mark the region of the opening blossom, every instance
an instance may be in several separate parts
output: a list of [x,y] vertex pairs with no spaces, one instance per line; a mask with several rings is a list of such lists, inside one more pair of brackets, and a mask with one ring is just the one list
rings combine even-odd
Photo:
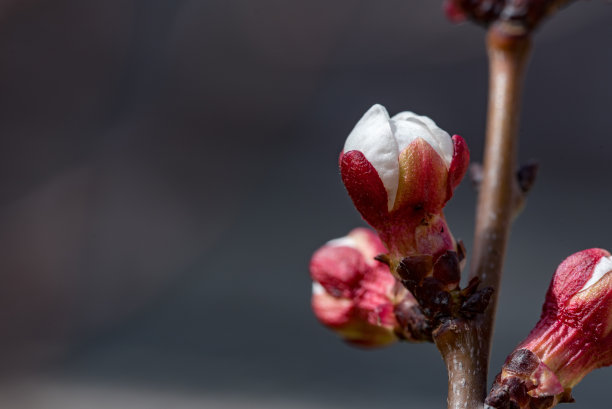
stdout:
[[576,253],[569,257],[558,267],[547,293],[540,320],[528,336],[507,359],[491,390],[486,402],[488,406],[497,409],[524,408],[549,408],[560,402],[572,402],[571,390],[588,372],[601,367],[612,365],[612,256],[604,249],[590,249]]
[[410,321],[411,314],[419,314],[417,304],[411,294],[390,274],[388,266],[373,258],[385,250],[384,246],[374,231],[364,228],[356,228],[346,236],[329,242],[313,254],[310,265],[310,270],[313,281],[312,307],[316,316],[321,323],[334,330],[348,342],[360,346],[370,347],[387,345],[400,339],[417,340],[410,332],[410,322],[405,322],[400,326],[399,321]]
[[377,104],[371,107],[359,121],[348,137],[340,157],[340,168],[344,184],[357,209],[368,223],[375,228],[387,248],[391,271],[397,276],[396,268],[404,257],[418,255],[430,255],[435,260],[447,251],[457,251],[457,246],[443,215],[443,208],[466,172],[469,162],[469,153],[465,141],[458,135],[451,137],[429,118],[409,112],[403,112],[391,117],[383,106]]

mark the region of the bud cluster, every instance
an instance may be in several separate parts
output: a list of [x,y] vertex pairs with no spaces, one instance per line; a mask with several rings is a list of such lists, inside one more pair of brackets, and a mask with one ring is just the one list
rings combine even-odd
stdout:
[[[383,106],[375,104],[360,119],[347,138],[339,159],[342,180],[358,212],[373,229],[356,228],[345,237],[330,241],[313,254],[310,265],[313,310],[320,322],[336,332],[350,344],[366,347],[384,346],[399,340],[435,342],[447,365],[449,374],[449,407],[481,407],[493,316],[483,316],[493,292],[491,287],[479,289],[480,280],[474,277],[464,289],[460,287],[461,272],[465,261],[465,247],[451,235],[443,210],[468,169],[470,157],[466,142],[460,135],[451,136],[429,118],[406,111],[391,117]],[[557,269],[547,293],[540,320],[524,341],[508,356],[484,403],[484,409],[548,409],[562,402],[573,402],[572,389],[592,370],[612,364],[612,255],[603,249],[589,249],[568,257]],[[492,77],[493,124],[506,123],[516,109],[516,91],[529,48],[531,33],[543,19],[572,0],[444,0],[445,14],[454,21],[472,20],[487,27]],[[498,223],[478,229],[478,237],[488,236],[480,252],[475,264],[495,269],[503,260],[503,242],[496,239],[507,236],[508,220],[520,211],[537,173],[537,164],[532,163],[518,169],[514,187],[508,184],[507,176],[515,159],[495,148],[487,151],[487,165],[499,160],[500,167],[487,169],[479,215]],[[493,133],[499,146],[508,147],[515,130],[507,127]],[[480,185],[479,166],[473,169],[475,185]],[[481,268],[475,268],[485,277]]]
[[403,339],[414,341],[431,340],[433,329],[443,320],[454,317],[469,317],[485,311],[492,289],[477,290],[479,280],[474,280],[464,289],[459,288],[460,276],[465,258],[465,248],[452,235],[444,217],[443,208],[464,176],[469,164],[469,153],[465,141],[458,134],[452,137],[427,117],[404,111],[391,118],[383,106],[374,104],[363,116],[348,136],[339,160],[342,180],[357,209],[378,234],[365,229],[355,229],[345,238],[333,240],[314,254],[311,264],[311,275],[314,281],[313,308],[320,321],[340,334],[349,342],[362,345],[380,345]]

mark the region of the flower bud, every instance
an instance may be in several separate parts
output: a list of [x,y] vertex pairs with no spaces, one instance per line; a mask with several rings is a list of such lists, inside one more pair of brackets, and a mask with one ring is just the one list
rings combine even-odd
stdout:
[[402,112],[390,118],[385,108],[375,104],[360,120],[347,138],[340,160],[340,168],[344,184],[357,209],[368,223],[376,229],[388,249],[392,273],[397,274],[396,269],[402,259],[409,256],[430,255],[434,261],[447,251],[457,251],[456,243],[446,223],[443,213],[443,208],[464,175],[469,163],[469,153],[464,140],[458,135],[451,137],[430,119],[410,112]]
[[[389,267],[373,258],[385,250],[384,246],[375,233],[366,228],[357,228],[350,232],[348,236],[330,241],[313,254],[310,265],[310,270],[313,283],[312,308],[319,321],[336,332],[348,342],[360,346],[370,347],[387,345],[399,339],[418,340],[409,330],[421,324],[414,319],[419,313],[417,303],[409,292],[403,288],[389,272]],[[405,321],[411,324],[406,328],[397,322]]]
[[507,2],[506,0],[445,0],[443,7],[446,15],[449,20],[453,22],[461,22],[469,18],[482,24],[489,24],[493,21],[499,18]]
[[510,408],[549,408],[560,402],[572,401],[571,390],[587,373],[600,367],[612,365],[612,256],[604,249],[589,249],[574,254],[566,259],[557,269],[546,296],[541,318],[529,335],[507,359],[487,399],[487,404],[495,409]]
[[487,26],[496,21],[510,21],[517,25],[520,24],[530,28],[534,28],[546,17],[564,5],[570,2],[570,0],[445,0],[444,5],[444,10],[448,18],[454,22],[460,22],[468,18],[476,22]]

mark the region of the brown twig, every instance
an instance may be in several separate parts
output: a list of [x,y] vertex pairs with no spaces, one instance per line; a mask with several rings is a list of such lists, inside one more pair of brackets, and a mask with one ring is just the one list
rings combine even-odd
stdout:
[[470,278],[478,277],[484,286],[490,286],[495,290],[490,305],[481,317],[468,321],[456,319],[441,327],[434,335],[434,339],[447,365],[449,376],[448,409],[482,409],[487,387],[486,381],[492,333],[506,246],[516,206],[520,203],[522,193],[516,178],[517,136],[523,74],[530,50],[530,31],[523,26],[510,22],[497,22],[489,28],[487,40],[490,68],[489,106],[482,182],[480,189],[476,218],[476,225]]
[[[483,179],[478,203],[471,271],[471,277],[479,277],[484,285],[498,289],[500,280],[506,245],[516,204],[522,196],[516,177],[516,162],[518,139],[518,122],[524,69],[529,56],[530,42],[530,34],[520,26],[504,22],[492,26],[488,33],[487,43],[490,65],[490,83],[488,121],[485,148]],[[485,338],[490,338],[497,297],[494,293],[490,309],[486,311],[484,332]]]
[[479,320],[469,321],[462,319],[455,319],[443,324],[434,332],[433,337],[446,365],[449,378],[448,387],[448,408],[465,409],[482,409],[484,400],[483,386],[486,387],[487,375],[486,360],[474,358],[486,355],[487,351],[479,332],[479,325],[482,321],[481,316]]

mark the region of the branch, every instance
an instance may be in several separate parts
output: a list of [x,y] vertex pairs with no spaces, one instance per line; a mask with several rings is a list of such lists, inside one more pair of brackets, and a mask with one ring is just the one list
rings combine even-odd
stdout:
[[[528,58],[530,46],[530,35],[523,29],[505,21],[492,26],[488,33],[487,44],[490,67],[489,109],[484,158],[483,179],[480,191],[476,217],[476,225],[470,278],[479,277],[485,286],[490,286],[497,290],[500,283],[505,251],[515,207],[523,196],[516,178],[516,162],[518,139],[518,122],[524,69]],[[498,291],[492,297],[491,305],[485,314],[484,338],[490,338]]]
[[522,193],[516,177],[517,136],[523,74],[530,50],[530,31],[523,26],[509,22],[497,22],[490,27],[487,39],[490,69],[489,107],[482,183],[480,187],[470,279],[478,278],[484,286],[490,286],[494,291],[489,306],[483,315],[469,321],[456,319],[442,327],[434,335],[434,339],[446,363],[449,374],[448,409],[482,409],[487,387],[486,381],[492,333],[506,247],[513,218],[516,208],[522,201]]
[[[530,34],[520,26],[516,26],[511,23],[503,22],[492,26],[488,33],[487,46],[489,55],[490,73],[489,108],[483,172],[484,176],[478,202],[471,272],[471,277],[479,277],[484,284],[495,289],[490,305],[479,328],[484,347],[478,358],[486,372],[490,350],[495,315],[505,253],[511,225],[517,203],[521,201],[522,195],[515,176],[518,139],[518,123],[524,70],[528,59],[530,46]],[[483,399],[486,392],[486,383],[482,389]]]
[[462,319],[455,319],[443,324],[434,332],[433,337],[446,365],[449,378],[448,387],[448,397],[447,401],[449,409],[482,409],[485,396],[487,375],[486,359],[475,359],[475,357],[485,356],[487,352],[484,340],[479,333],[479,325],[483,320],[469,321]]

